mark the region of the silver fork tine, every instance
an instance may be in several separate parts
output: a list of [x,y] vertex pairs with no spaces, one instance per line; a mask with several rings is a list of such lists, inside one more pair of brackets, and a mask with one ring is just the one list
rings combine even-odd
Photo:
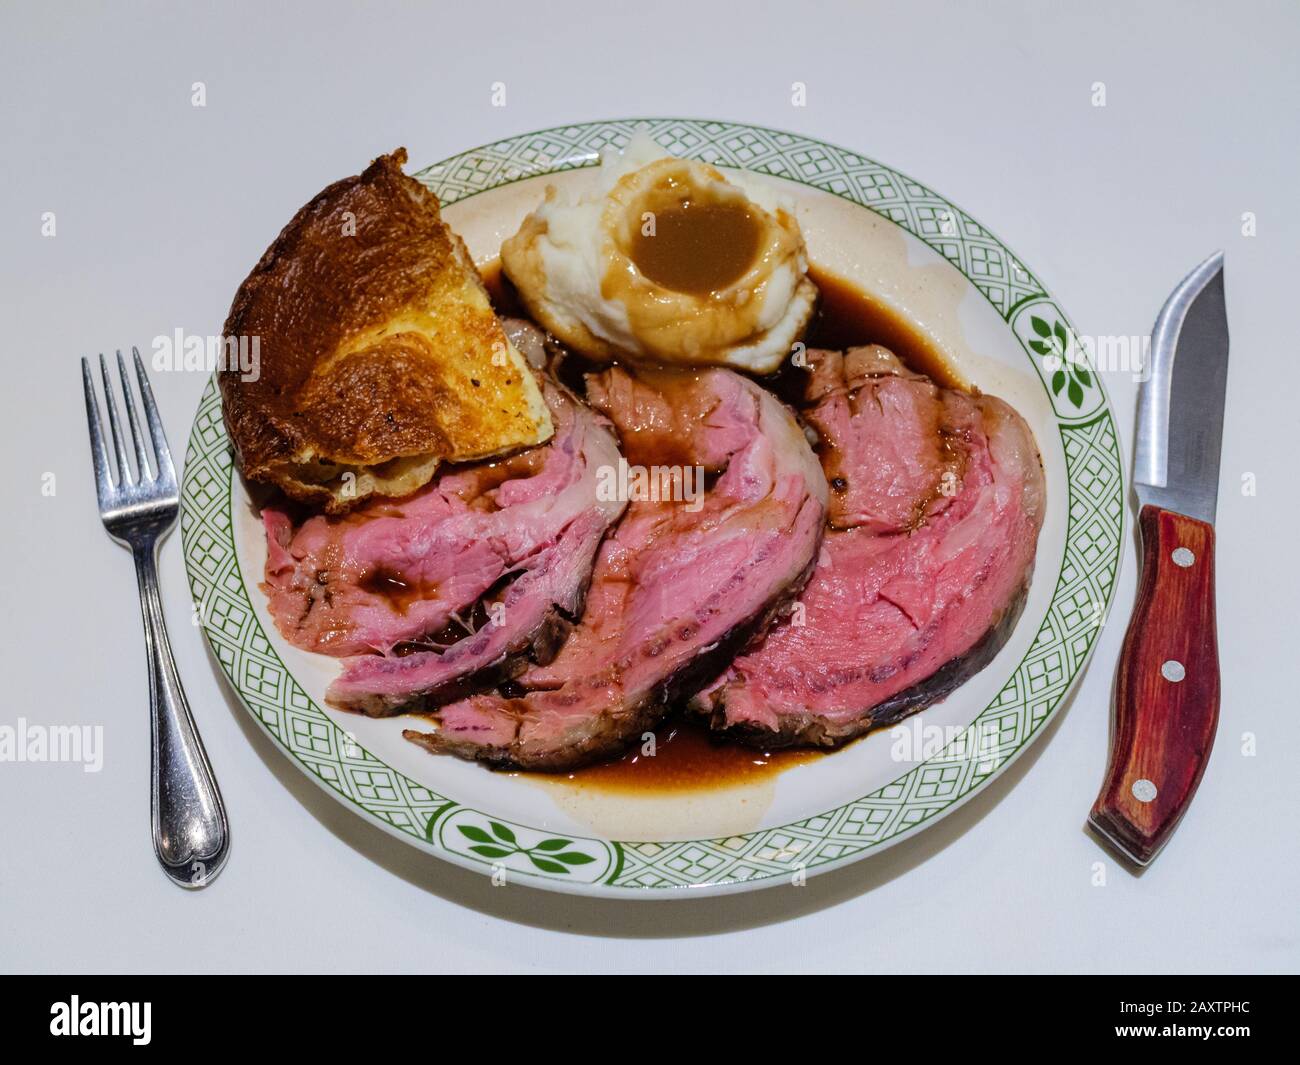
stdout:
[[140,388],[141,396],[154,445],[157,474],[159,482],[175,484],[175,473],[164,431],[145,369],[137,348],[133,346],[132,351]]
[[118,465],[117,485],[122,486],[130,486],[135,483],[120,429],[116,403],[106,361],[101,352],[100,363],[105,393],[105,398],[111,434]]
[[120,348],[116,354],[126,410],[139,472],[139,479],[142,483],[151,480],[150,469],[146,455],[145,437],[141,433],[136,411],[131,383]]
[[101,509],[106,508],[113,489],[108,457],[100,424],[97,400],[95,394],[93,381],[87,358],[83,357],[81,363],[89,432],[98,502]]

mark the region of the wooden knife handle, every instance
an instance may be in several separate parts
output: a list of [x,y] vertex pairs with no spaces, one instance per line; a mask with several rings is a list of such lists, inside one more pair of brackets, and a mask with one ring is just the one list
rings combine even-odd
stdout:
[[1117,679],[1106,779],[1090,814],[1091,823],[1132,860],[1146,866],[1167,841],[1190,804],[1201,779],[1212,748],[1219,714],[1220,686],[1215,614],[1213,526],[1148,504],[1140,512],[1143,558],[1137,601],[1123,645]]

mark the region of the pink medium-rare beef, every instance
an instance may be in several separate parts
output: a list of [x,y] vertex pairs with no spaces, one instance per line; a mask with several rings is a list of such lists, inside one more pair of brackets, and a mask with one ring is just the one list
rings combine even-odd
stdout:
[[332,704],[380,715],[461,696],[469,686],[518,671],[524,651],[540,661],[553,655],[581,605],[595,552],[603,535],[625,508],[621,500],[597,498],[597,472],[619,461],[617,446],[610,425],[561,387],[547,381],[543,388],[557,430],[549,443],[500,461],[444,470],[432,483],[405,500],[374,500],[339,520],[313,516],[295,531],[288,515],[271,507],[264,512],[269,547],[265,587],[278,629],[297,647],[351,657],[327,694]]
[[[313,516],[296,528],[289,513],[270,506],[262,513],[269,548],[263,587],[278,630],[296,647],[337,656],[390,652],[393,648],[446,628],[457,612],[470,605],[556,532],[553,513],[536,501],[494,509],[500,493],[476,470],[447,472],[407,499],[369,501],[342,519]],[[491,473],[505,475],[504,488],[529,479],[528,455],[497,464]],[[554,454],[555,466],[540,473],[549,479],[569,458],[561,451]],[[510,529],[509,540],[499,534]]]
[[[952,446],[940,423],[943,407],[935,401],[935,386],[925,377],[907,372],[887,350],[875,345],[843,354],[813,351],[812,375],[806,395],[816,402],[804,415],[819,435],[821,462],[832,490],[828,524],[834,529],[865,528],[878,534],[911,530],[925,520],[930,509],[942,503],[941,488],[959,475],[963,452]],[[831,388],[831,373],[842,383]]]
[[787,408],[758,385],[728,370],[630,372],[617,367],[589,379],[589,401],[615,422],[629,463],[700,465],[713,479],[699,504],[635,499],[599,551],[582,619],[552,663],[532,667],[516,679],[512,694],[482,694],[441,708],[435,733],[408,730],[404,735],[432,751],[497,764],[552,771],[567,770],[615,753],[660,721],[674,695],[711,676],[798,591],[814,563],[823,533],[828,489],[815,455]]
[[363,655],[348,659],[340,676],[328,687],[327,700],[333,705],[378,716],[426,709],[459,697],[478,687],[512,677],[530,661],[549,662],[563,643],[581,611],[597,548],[616,513],[605,507],[592,507],[569,524],[552,544],[529,559],[522,574],[505,588],[495,603],[499,608],[480,611],[485,616],[476,629],[442,649],[414,650],[400,655]]
[[269,544],[264,586],[273,618],[286,639],[304,649],[342,656],[390,650],[446,628],[453,617],[547,546],[594,501],[594,471],[588,469],[581,447],[589,435],[606,437],[605,452],[613,452],[613,440],[573,398],[549,383],[544,390],[558,427],[551,442],[496,462],[447,468],[432,483],[404,500],[375,499],[342,518],[312,517],[295,529],[288,513],[270,506],[262,512]]
[[715,730],[755,744],[833,746],[941,699],[989,662],[1009,634],[1023,605],[1044,512],[1045,490],[1040,458],[1029,429],[1013,409],[997,398],[941,389],[927,378],[909,373],[883,348],[813,353],[806,417],[822,436],[819,450],[832,487],[829,524],[820,563],[800,597],[798,608],[691,701]]

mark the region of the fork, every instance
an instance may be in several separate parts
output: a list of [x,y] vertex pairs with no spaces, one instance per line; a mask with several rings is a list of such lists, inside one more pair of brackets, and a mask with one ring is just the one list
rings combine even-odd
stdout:
[[149,436],[142,434],[125,362],[119,349],[117,361],[137,470],[131,468],[107,363],[101,353],[99,358],[115,461],[112,467],[100,424],[99,408],[89,363],[82,357],[81,364],[99,513],[111,538],[130,548],[135,562],[148,656],[151,723],[151,818],[154,851],[168,878],[183,887],[203,887],[217,875],[228,857],[229,831],[223,800],[189,709],[172,654],[162,609],[157,572],[157,546],[177,521],[179,494],[174,467],[146,372],[137,349],[132,349]]

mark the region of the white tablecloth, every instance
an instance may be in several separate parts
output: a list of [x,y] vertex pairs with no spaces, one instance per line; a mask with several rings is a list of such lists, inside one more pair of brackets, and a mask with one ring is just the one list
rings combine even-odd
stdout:
[[[0,967],[11,970],[945,970],[1295,970],[1300,964],[1300,795],[1296,560],[1297,206],[1300,8],[1289,4],[1179,4],[829,5],[661,3],[627,13],[622,5],[404,5],[135,5],[80,11],[54,4],[6,5],[0,14],[1,302],[7,364],[0,393],[6,580],[0,626],[7,694],[0,720],[104,725],[104,767],[0,763]],[[642,114],[716,116],[791,129],[858,149],[930,184],[988,224],[1043,278],[1085,335],[1144,335],[1173,283],[1214,248],[1225,248],[1233,349],[1219,509],[1218,586],[1224,706],[1217,745],[1195,804],[1165,854],[1140,878],[1127,873],[1082,827],[1105,763],[1109,690],[1138,567],[1129,543],[1115,614],[1086,678],[1045,738],[979,798],[919,837],[807,886],[667,905],[578,900],[490,882],[420,854],[367,825],[319,792],[259,734],[218,682],[191,614],[178,534],[163,551],[164,596],[177,658],[229,807],[235,845],[228,869],[203,893],[180,892],[160,875],[148,846],[148,704],[131,562],[103,533],[95,516],[76,357],[174,332],[218,333],[234,289],[281,225],[316,190],[402,143],[420,165],[486,141],[564,121]],[[173,446],[182,451],[204,376],[154,375]],[[1125,437],[1131,437],[1135,386],[1126,374],[1106,378]],[[806,107],[792,106],[792,83],[806,84]],[[495,82],[506,85],[506,107],[491,104]],[[206,107],[191,106],[196,82],[205,83]]]

